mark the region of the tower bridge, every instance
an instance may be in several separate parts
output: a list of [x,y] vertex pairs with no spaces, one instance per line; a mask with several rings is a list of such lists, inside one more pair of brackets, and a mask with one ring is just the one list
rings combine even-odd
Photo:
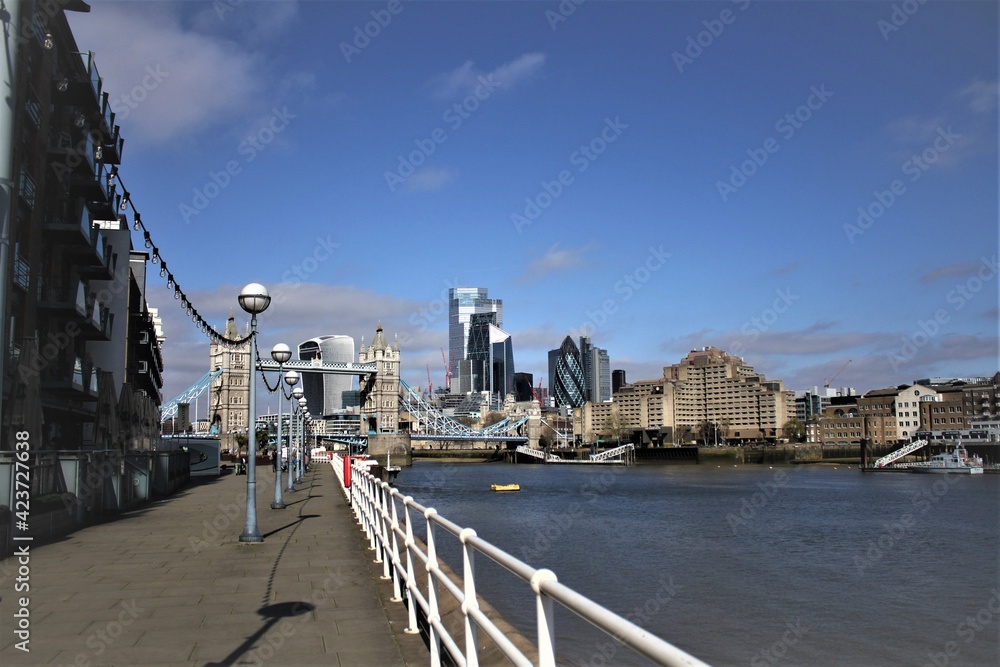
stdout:
[[[480,429],[474,429],[445,414],[400,378],[400,354],[398,342],[387,343],[380,323],[371,344],[366,346],[363,337],[356,362],[328,362],[321,359],[287,361],[282,363],[257,355],[256,372],[276,374],[291,371],[302,374],[349,375],[359,377],[361,412],[358,433],[325,438],[354,446],[365,446],[368,453],[378,459],[390,457],[408,466],[411,461],[411,440],[495,443],[537,446],[541,427],[541,413],[537,403],[524,412],[510,414],[501,421]],[[250,380],[250,370],[240,363],[239,355],[247,353],[245,347],[233,348],[213,346],[209,362],[215,367],[189,388],[165,405],[161,413],[161,420],[166,420],[177,414],[178,405],[193,401],[210,387],[245,387]],[[234,340],[239,337],[231,313],[226,336]],[[243,373],[244,381],[230,383],[221,377],[227,373]],[[223,409],[233,412],[235,404],[246,407],[246,402],[225,400]],[[400,427],[400,417],[404,413],[408,418],[408,426]],[[212,423],[229,421],[214,415]]]

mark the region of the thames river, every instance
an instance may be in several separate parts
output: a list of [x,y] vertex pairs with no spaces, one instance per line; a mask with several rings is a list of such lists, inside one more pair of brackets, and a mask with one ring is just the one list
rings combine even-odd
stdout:
[[[418,460],[398,476],[397,489],[533,566],[553,569],[561,582],[712,665],[912,666],[998,665],[1000,659],[1000,475],[923,475],[911,473],[862,473],[854,466],[755,466],[675,465],[616,466],[449,463]],[[628,649],[613,643],[557,605],[556,635],[560,665],[649,665]],[[528,586],[480,555],[476,560],[478,590],[502,615],[534,640],[534,604]],[[462,564],[455,542],[439,535],[441,555],[454,566]],[[522,486],[519,492],[493,493],[489,484],[514,482]]]

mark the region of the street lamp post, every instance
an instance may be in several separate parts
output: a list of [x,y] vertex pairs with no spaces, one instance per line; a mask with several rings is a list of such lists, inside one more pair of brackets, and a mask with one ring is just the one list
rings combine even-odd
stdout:
[[301,482],[304,453],[304,432],[307,409],[307,400],[304,396],[298,399],[300,410],[300,421],[301,425],[300,434],[300,442],[296,468],[297,481]]
[[305,461],[306,460],[305,453],[308,447],[307,438],[307,431],[312,421],[310,412],[307,406],[304,411],[302,438],[302,454],[300,470],[300,479],[306,470]]
[[279,365],[278,400],[277,437],[276,458],[275,464],[276,474],[274,499],[271,505],[271,509],[283,509],[287,506],[283,503],[282,490],[282,459],[281,455],[282,441],[282,399],[283,391],[281,385],[281,374],[283,363],[291,359],[291,351],[288,345],[280,343],[272,347],[271,356]]
[[[293,485],[294,479],[291,462],[293,461],[291,454],[294,430],[293,425],[294,402],[291,398],[289,401],[288,454],[285,461],[288,465],[288,482],[287,491],[294,492],[295,490]],[[301,387],[296,386],[299,381],[299,374],[294,371],[289,371],[284,378],[285,383],[289,386],[292,397],[298,392],[302,391]]]
[[250,362],[248,450],[246,517],[244,530],[238,540],[243,543],[263,543],[263,538],[258,528],[256,509],[256,419],[255,391],[257,366],[256,344],[254,339],[256,334],[257,315],[265,311],[269,305],[271,298],[263,284],[251,283],[245,286],[238,298],[241,308],[251,315],[250,338]]

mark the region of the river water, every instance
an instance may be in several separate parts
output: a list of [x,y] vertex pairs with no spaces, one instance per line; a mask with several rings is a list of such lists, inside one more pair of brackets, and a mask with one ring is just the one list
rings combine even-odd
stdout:
[[[862,473],[854,466],[752,466],[662,465],[618,466],[448,463],[418,460],[398,476],[397,489],[534,567],[553,569],[561,582],[712,665],[912,666],[999,665],[1000,653],[1000,475],[925,475],[910,473]],[[594,666],[651,664],[556,605],[557,652],[560,664]],[[529,587],[482,556],[476,559],[478,591],[511,622],[534,641],[534,604]],[[456,542],[439,530],[440,553],[458,571],[461,561]],[[520,492],[493,493],[489,484],[519,482]]]

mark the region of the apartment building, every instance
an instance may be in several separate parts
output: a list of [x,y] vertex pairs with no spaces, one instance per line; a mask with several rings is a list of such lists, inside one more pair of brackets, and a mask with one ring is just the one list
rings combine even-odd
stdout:
[[48,449],[118,448],[124,451],[154,447],[159,433],[158,407],[162,401],[162,334],[145,298],[146,253],[132,251],[129,224],[119,209],[123,196],[117,192],[116,176],[124,145],[93,54],[80,51],[66,19],[66,11],[89,11],[89,6],[78,0],[52,4],[25,0],[8,6],[10,22],[6,76],[13,92],[8,100],[13,130],[9,156],[10,176],[9,226],[0,248],[2,323],[0,327],[4,424],[45,423],[36,442]]
[[664,378],[675,382],[674,411],[674,425],[676,429],[696,430],[706,422],[720,427],[727,441],[746,442],[761,440],[774,440],[782,437],[784,423],[795,416],[794,393],[785,390],[782,381],[769,381],[741,359],[730,355],[714,347],[705,347],[689,353],[680,363],[664,368]]

